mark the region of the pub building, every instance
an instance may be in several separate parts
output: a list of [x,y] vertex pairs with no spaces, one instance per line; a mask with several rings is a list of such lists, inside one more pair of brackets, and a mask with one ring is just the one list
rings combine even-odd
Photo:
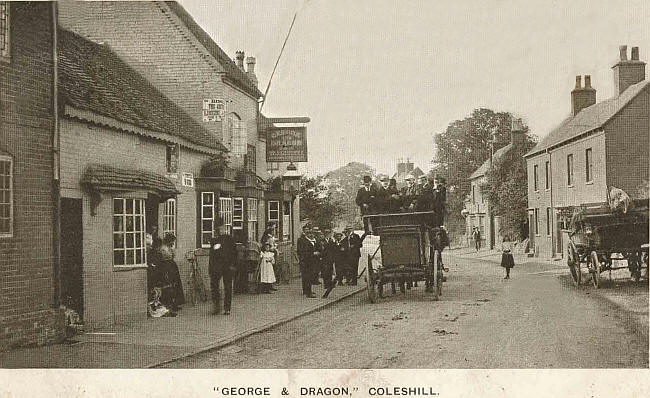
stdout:
[[[117,113],[106,116],[109,100],[97,101],[92,110],[80,109],[68,117],[75,123],[91,119],[97,121],[88,130],[102,131],[111,126],[122,134],[131,131],[129,145],[86,143],[90,150],[98,146],[107,152],[96,157],[104,162],[122,160],[112,166],[156,173],[157,186],[140,189],[158,197],[158,207],[145,203],[145,226],[159,225],[159,235],[163,235],[171,224],[175,225],[177,238],[176,258],[184,288],[189,289],[191,267],[185,255],[197,255],[199,270],[206,282],[208,273],[207,252],[217,218],[223,219],[236,240],[242,257],[250,255],[251,241],[259,241],[268,221],[274,222],[278,229],[280,260],[298,276],[293,244],[300,231],[298,222],[299,202],[297,195],[299,176],[295,170],[270,173],[266,158],[267,138],[260,127],[264,119],[259,110],[262,94],[258,88],[255,72],[256,59],[238,50],[232,60],[177,2],[76,2],[59,4],[59,22],[62,27],[113,53],[117,58],[104,66],[108,71],[119,61],[148,82],[147,91],[157,91],[181,117],[169,122],[167,126],[158,126],[156,119],[167,120],[162,107],[149,101],[150,109],[137,109],[145,116],[128,121],[130,126],[125,126],[122,116]],[[107,300],[108,293],[88,308],[83,308],[84,322],[116,323],[126,312],[130,316],[145,316],[144,275],[129,279],[123,268],[113,265],[119,259],[107,257],[95,262],[99,269],[100,291],[107,291],[114,297],[124,295],[129,297]],[[90,316],[89,309],[108,304],[112,315]],[[101,212],[108,196],[104,193],[96,204],[97,216]],[[68,191],[80,198],[80,183]],[[103,238],[90,241],[89,245],[105,245]],[[138,25],[138,40],[132,40],[134,25]],[[84,230],[94,219],[83,219]],[[101,247],[101,254],[114,248],[109,241],[109,248]],[[139,175],[129,180],[152,180]],[[152,155],[144,150],[160,148]],[[128,214],[126,222],[139,214]],[[84,279],[87,258],[83,257]],[[84,177],[81,165],[76,173]],[[272,121],[269,129],[278,127]],[[104,138],[112,142],[118,138]],[[132,247],[125,247],[131,254]],[[114,146],[118,153],[112,154]]]

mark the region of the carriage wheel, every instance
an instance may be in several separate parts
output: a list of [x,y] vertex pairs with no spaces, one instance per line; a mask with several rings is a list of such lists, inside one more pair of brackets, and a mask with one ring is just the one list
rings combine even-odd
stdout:
[[375,279],[376,277],[375,273],[372,267],[372,260],[370,255],[368,255],[367,272],[366,280],[367,282],[367,292],[370,303],[376,303],[377,300],[376,281]]
[[442,292],[441,290],[442,280],[442,276],[439,269],[439,258],[440,254],[439,250],[435,249],[433,253],[432,270],[432,275],[431,282],[433,290],[434,300],[438,301]]
[[575,286],[579,286],[581,283],[581,277],[580,260],[573,245],[574,244],[569,244],[568,248],[567,259],[567,264],[569,267],[573,282]]
[[592,276],[592,283],[595,288],[598,289],[600,285],[600,281],[601,265],[598,255],[595,251],[592,251],[589,259],[590,261],[590,272]]

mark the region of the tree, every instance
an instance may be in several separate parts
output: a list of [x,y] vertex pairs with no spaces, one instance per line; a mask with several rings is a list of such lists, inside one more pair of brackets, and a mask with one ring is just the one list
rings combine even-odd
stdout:
[[321,176],[310,178],[305,178],[301,179],[300,190],[300,220],[309,220],[313,225],[322,229],[332,229],[336,218],[341,212],[340,206],[333,202],[326,186],[322,184],[323,177]]
[[[495,142],[494,151],[510,142],[510,136],[512,115],[507,112],[496,112],[489,109],[481,108],[474,110],[470,116],[462,120],[457,120],[451,123],[443,133],[434,136],[435,152],[432,162],[432,173],[446,177],[448,189],[447,204],[448,224],[457,226],[464,225],[461,212],[464,207],[464,201],[470,190],[469,176],[490,157],[490,142],[493,138]],[[461,232],[455,229],[452,234]]]
[[494,162],[493,166],[486,174],[486,181],[481,187],[482,192],[486,195],[495,215],[499,215],[501,219],[499,232],[501,236],[513,238],[523,238],[527,236],[527,209],[528,205],[527,194],[527,170],[526,161],[523,157],[535,144],[534,140],[528,134],[523,145],[513,148]]

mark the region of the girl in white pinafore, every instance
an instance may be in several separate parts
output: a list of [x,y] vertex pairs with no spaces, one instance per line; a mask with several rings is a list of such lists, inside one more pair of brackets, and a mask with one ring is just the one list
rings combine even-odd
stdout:
[[275,274],[273,266],[275,262],[275,255],[271,250],[270,245],[267,243],[263,245],[263,248],[260,254],[260,278],[261,288],[262,292],[268,294],[272,293],[271,288],[272,284],[276,282]]

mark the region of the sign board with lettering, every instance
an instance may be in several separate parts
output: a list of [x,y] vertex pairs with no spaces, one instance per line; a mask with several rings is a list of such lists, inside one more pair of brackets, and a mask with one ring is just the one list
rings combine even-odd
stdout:
[[203,118],[203,122],[215,122],[222,121],[225,113],[225,105],[224,100],[220,99],[204,99],[202,112]]
[[267,130],[266,157],[266,162],[307,162],[307,146],[306,127],[276,127]]

